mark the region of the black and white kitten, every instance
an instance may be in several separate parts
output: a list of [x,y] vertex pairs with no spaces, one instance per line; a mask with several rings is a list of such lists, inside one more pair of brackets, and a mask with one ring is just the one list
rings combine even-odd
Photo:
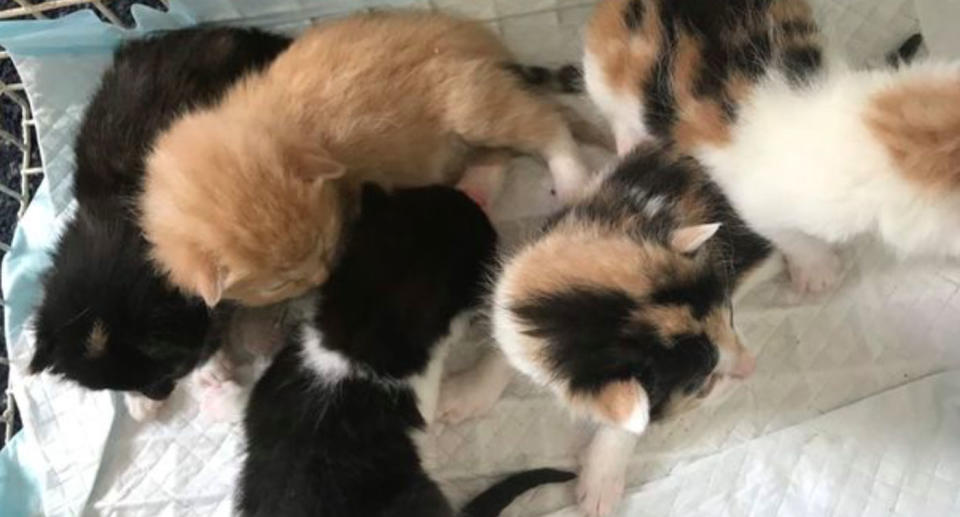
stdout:
[[[462,326],[465,311],[479,305],[486,271],[495,257],[496,234],[481,209],[460,192],[443,186],[403,190],[388,195],[378,187],[368,186],[363,190],[361,215],[348,236],[341,260],[316,299],[316,313],[292,337],[254,388],[246,413],[247,451],[236,502],[243,516],[455,516],[440,490],[423,469],[411,433],[423,427],[425,418],[417,403],[431,397],[415,390],[415,378],[430,371],[437,343]],[[516,496],[535,485],[572,479],[571,473],[542,469],[517,474],[487,490],[459,513],[475,517],[496,515]]]
[[[176,381],[211,355],[219,343],[219,333],[210,329],[221,326],[232,311],[227,306],[211,314],[200,299],[188,298],[169,286],[148,261],[146,243],[133,217],[131,200],[139,190],[144,170],[144,156],[155,138],[180,112],[213,103],[239,77],[268,63],[290,43],[287,38],[247,29],[184,29],[124,44],[117,52],[86,112],[75,143],[77,167],[73,189],[79,206],[76,216],[66,227],[54,251],[51,266],[43,281],[43,296],[35,318],[36,350],[29,367],[33,373],[49,370],[91,389],[113,389],[142,394],[154,400],[163,400],[172,392]],[[132,415],[144,417],[158,406],[141,397],[127,399]]]

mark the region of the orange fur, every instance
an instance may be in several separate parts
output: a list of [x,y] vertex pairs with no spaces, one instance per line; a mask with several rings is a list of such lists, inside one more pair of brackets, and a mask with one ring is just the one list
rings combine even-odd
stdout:
[[585,31],[585,43],[587,50],[599,59],[608,83],[613,90],[635,96],[640,95],[640,88],[652,71],[654,63],[660,50],[662,28],[656,16],[657,4],[645,2],[647,13],[644,18],[642,30],[632,34],[624,23],[624,13],[631,0],[606,0],[597,5]]
[[[545,157],[557,177],[558,191],[568,198],[578,188],[583,170],[569,129],[555,105],[529,91],[505,65],[514,58],[491,32],[476,22],[426,12],[400,11],[357,15],[312,27],[264,71],[241,80],[214,108],[184,116],[159,139],[148,161],[144,193],[141,200],[141,224],[154,249],[153,258],[176,286],[215,302],[208,292],[254,304],[277,301],[320,282],[337,241],[344,205],[332,185],[342,183],[345,192],[368,180],[391,188],[455,182],[472,148],[506,148]],[[292,287],[269,293],[264,287],[287,278]],[[330,180],[346,172],[343,180]]]
[[594,413],[600,415],[608,421],[614,424],[622,424],[628,420],[636,407],[640,395],[639,390],[641,389],[637,382],[632,380],[611,382],[593,397],[583,402],[592,408]]
[[[735,22],[720,23],[710,35],[690,28],[687,23],[661,16],[661,7],[679,0],[606,0],[598,3],[586,29],[585,46],[587,55],[596,62],[604,87],[617,98],[634,99],[645,109],[646,88],[658,80],[658,61],[667,62],[665,76],[669,83],[670,127],[661,136],[670,139],[680,151],[689,152],[702,144],[721,148],[731,143],[731,124],[735,119],[735,108],[748,100],[759,78],[740,68],[727,64],[723,71],[706,66],[724,66],[709,60],[705,53],[722,44],[729,52],[729,60],[736,53],[743,62],[758,61],[757,57],[749,53],[758,34],[769,36],[769,42],[762,46],[771,51],[764,66],[768,66],[790,51],[810,47],[819,48],[819,38],[809,5],[805,0],[776,0],[769,7],[752,12],[736,13]],[[702,77],[721,74],[722,82],[703,92]],[[627,24],[635,5],[643,19],[632,30]],[[717,16],[731,15],[718,8]],[[615,125],[630,125],[615,120]],[[617,110],[606,106],[606,112]]]
[[868,127],[886,148],[904,178],[935,192],[960,190],[960,78],[952,80],[915,82],[901,85],[883,91],[872,99],[865,115]]

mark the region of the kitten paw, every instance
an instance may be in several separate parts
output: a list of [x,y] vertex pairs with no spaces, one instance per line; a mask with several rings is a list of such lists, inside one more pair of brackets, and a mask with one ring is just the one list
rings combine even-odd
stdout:
[[203,386],[200,397],[200,413],[207,421],[232,423],[241,421],[247,401],[247,391],[237,383],[229,380],[215,385]]
[[236,366],[232,360],[222,351],[217,351],[197,372],[197,382],[202,388],[211,387],[216,387],[233,379]]
[[842,270],[842,262],[836,252],[830,251],[811,256],[804,257],[800,261],[795,257],[787,257],[788,268],[793,288],[796,292],[815,294],[824,292],[835,286],[840,281]]
[[624,493],[626,473],[628,462],[637,440],[637,435],[613,428],[600,428],[584,451],[581,458],[582,465],[576,493],[579,506],[589,517],[601,517],[611,514],[619,505]]
[[601,517],[609,515],[616,509],[622,499],[625,487],[625,471],[618,469],[605,469],[595,466],[586,465],[580,474],[577,489],[577,501],[582,511],[589,517]]
[[124,393],[124,401],[131,418],[138,422],[145,422],[155,419],[165,402],[151,399],[141,395],[130,393]]
[[451,376],[444,380],[441,386],[438,404],[438,417],[440,421],[449,424],[457,424],[485,413],[491,409],[499,398],[501,392],[485,388],[484,384],[475,371],[471,370]]

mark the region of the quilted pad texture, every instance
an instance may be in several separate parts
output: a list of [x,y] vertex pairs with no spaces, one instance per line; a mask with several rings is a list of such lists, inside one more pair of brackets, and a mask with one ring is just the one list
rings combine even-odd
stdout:
[[[846,273],[842,287],[819,300],[794,300],[782,278],[756,288],[737,309],[737,323],[747,344],[758,356],[757,373],[719,402],[650,429],[632,456],[623,515],[960,515],[960,446],[958,414],[960,351],[960,266],[933,263],[900,265],[870,243],[857,243],[845,249]],[[195,392],[187,382],[155,422],[139,424],[131,420],[117,394],[85,392],[46,375],[30,377],[23,374],[33,346],[25,309],[12,315],[11,356],[15,359],[14,390],[23,413],[30,469],[38,476],[45,515],[162,516],[230,516],[232,489],[244,442],[239,425],[207,424],[198,414]],[[457,426],[437,425],[421,437],[426,465],[456,504],[464,501],[507,472],[534,466],[577,467],[577,454],[594,430],[589,424],[573,420],[555,405],[551,396],[518,378],[492,413]],[[16,59],[35,109],[48,179],[15,242],[16,254],[4,262],[4,289],[16,306],[29,307],[37,297],[36,277],[45,265],[42,251],[51,244],[56,227],[70,215],[68,192],[71,142],[82,105],[107,59],[92,50],[87,57],[39,52]],[[345,9],[403,3],[446,9],[487,21],[528,62],[555,64],[576,61],[580,52],[580,31],[593,3],[573,0],[442,0],[403,2],[301,0],[297,2],[216,1],[153,20],[171,27],[200,20],[239,21],[295,31],[309,18]],[[817,15],[830,37],[858,64],[872,63],[918,28],[916,12],[910,0],[815,0]],[[548,175],[532,160],[516,160],[506,194],[496,208],[499,229],[508,243],[521,242],[551,208]],[[540,489],[524,496],[506,512],[506,516],[573,515],[573,487],[563,485]],[[487,343],[478,335],[451,351],[449,370],[467,367]],[[51,81],[73,90],[70,95],[54,95]],[[598,167],[606,158],[592,155]]]

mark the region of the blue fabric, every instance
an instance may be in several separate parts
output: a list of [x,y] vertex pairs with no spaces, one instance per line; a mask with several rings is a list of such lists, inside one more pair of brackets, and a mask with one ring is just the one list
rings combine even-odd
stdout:
[[26,442],[28,436],[24,433],[19,433],[8,442],[0,453],[0,502],[0,517],[29,517],[42,515],[40,485],[38,477],[30,467],[34,462],[29,459],[30,450]]

